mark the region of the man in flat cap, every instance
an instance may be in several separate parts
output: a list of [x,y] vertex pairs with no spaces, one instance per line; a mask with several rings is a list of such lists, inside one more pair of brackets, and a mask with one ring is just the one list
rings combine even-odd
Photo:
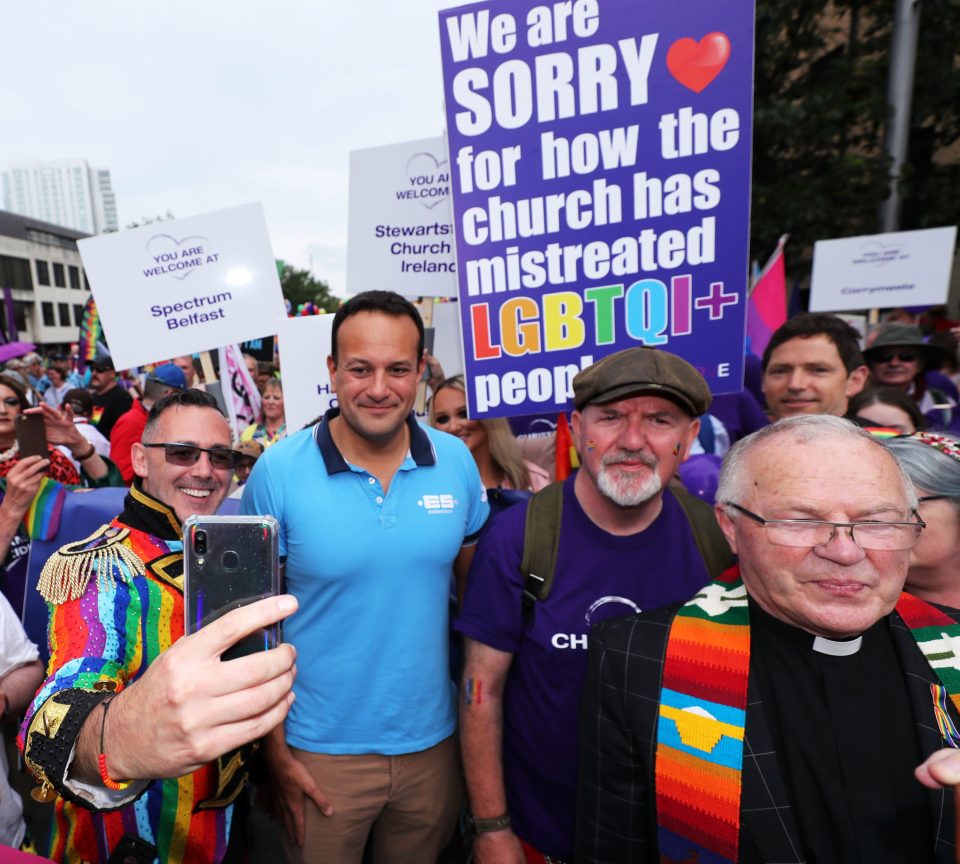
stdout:
[[455,626],[466,638],[466,662],[461,697],[461,741],[475,834],[476,862],[572,862],[577,766],[577,727],[589,629],[597,621],[657,607],[689,597],[730,562],[730,552],[706,503],[666,487],[698,434],[701,416],[708,410],[712,398],[703,377],[687,361],[659,349],[631,348],[606,357],[574,378],[573,436],[583,466],[570,478],[501,513],[480,543],[467,582],[463,608]]

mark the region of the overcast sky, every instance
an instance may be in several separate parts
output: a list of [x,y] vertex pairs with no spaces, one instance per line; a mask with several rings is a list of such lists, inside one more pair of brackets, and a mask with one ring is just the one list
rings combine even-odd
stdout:
[[461,4],[458,0],[362,0],[350,2],[327,0],[213,0],[146,3],[128,0],[47,0],[41,3],[8,3],[3,10],[5,80],[0,92],[0,169],[11,160],[78,158],[111,171],[120,226],[168,211],[181,218],[252,201],[263,201],[275,255],[328,281],[335,294],[344,294],[349,154],[350,150],[439,135],[444,131],[437,12]]

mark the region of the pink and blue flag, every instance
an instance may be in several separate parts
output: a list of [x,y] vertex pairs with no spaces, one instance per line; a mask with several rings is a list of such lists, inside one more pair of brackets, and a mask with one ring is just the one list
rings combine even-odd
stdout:
[[789,235],[783,235],[778,242],[776,250],[755,279],[749,296],[747,315],[747,335],[750,353],[761,356],[775,330],[788,319],[787,306],[784,248]]

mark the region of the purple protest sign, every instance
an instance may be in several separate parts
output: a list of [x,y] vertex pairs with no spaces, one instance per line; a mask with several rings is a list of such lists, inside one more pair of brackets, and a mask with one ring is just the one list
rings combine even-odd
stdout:
[[497,0],[443,11],[440,20],[462,328],[471,417],[494,417],[548,412],[568,405],[572,377],[581,368],[614,351],[637,345],[659,346],[685,357],[701,370],[715,393],[739,390],[742,379],[748,243],[754,0],[682,0],[667,4],[619,0],[577,0],[540,5],[520,0]]

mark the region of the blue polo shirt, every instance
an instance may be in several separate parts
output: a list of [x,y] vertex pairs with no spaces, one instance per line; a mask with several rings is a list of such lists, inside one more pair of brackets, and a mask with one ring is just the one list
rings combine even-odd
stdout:
[[474,541],[490,511],[474,460],[461,440],[408,419],[411,448],[385,494],[379,481],[364,469],[346,462],[331,438],[328,423],[339,411],[332,408],[320,423],[276,443],[258,460],[245,488],[240,511],[246,514],[272,514],[280,523],[280,554],[286,556],[286,588],[299,599],[299,610],[284,623],[284,640],[298,648],[296,698],[285,724],[288,745],[315,753],[395,755],[420,751],[439,743],[455,731],[454,689],[448,667],[448,601],[453,562],[463,545]]

